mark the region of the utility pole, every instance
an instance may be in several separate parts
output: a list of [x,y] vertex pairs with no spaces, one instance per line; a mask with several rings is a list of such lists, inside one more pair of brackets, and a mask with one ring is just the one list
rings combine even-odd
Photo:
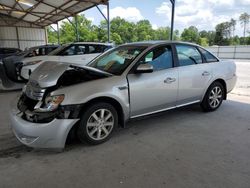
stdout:
[[173,40],[174,30],[174,21],[175,7],[175,0],[170,0],[170,1],[172,5],[172,9],[171,22],[171,27],[170,40]]
[[109,0],[106,5],[107,7],[107,16],[104,15],[104,14],[98,6],[97,4],[96,7],[101,14],[103,16],[107,23],[107,28],[108,42],[110,42],[110,11]]
[[78,22],[78,18],[76,14],[75,17],[75,22],[76,36],[76,41],[79,42],[79,31]]
[[109,0],[107,3],[107,25],[108,29],[107,27],[108,31],[108,41],[110,44],[110,13]]

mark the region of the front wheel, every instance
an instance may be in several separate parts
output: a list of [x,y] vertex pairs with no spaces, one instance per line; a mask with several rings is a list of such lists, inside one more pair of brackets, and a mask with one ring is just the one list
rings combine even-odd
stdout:
[[102,143],[108,140],[111,136],[115,128],[117,127],[118,123],[118,117],[116,109],[110,104],[108,103],[96,103],[86,109],[83,113],[78,130],[77,131],[77,135],[80,141],[82,142],[86,142],[94,145]]
[[226,92],[223,86],[220,82],[213,82],[215,83],[211,84],[207,91],[201,104],[202,109],[207,112],[212,111],[213,111],[219,108],[223,101],[225,93]]

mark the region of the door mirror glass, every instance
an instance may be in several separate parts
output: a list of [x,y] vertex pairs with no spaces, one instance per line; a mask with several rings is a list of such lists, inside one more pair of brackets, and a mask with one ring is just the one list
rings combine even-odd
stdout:
[[135,72],[138,73],[152,73],[153,71],[153,66],[152,65],[148,63],[143,63],[145,64],[138,64],[140,65],[136,68]]

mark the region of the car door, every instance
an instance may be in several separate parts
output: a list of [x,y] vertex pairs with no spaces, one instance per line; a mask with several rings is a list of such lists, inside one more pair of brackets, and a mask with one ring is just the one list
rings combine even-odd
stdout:
[[176,51],[178,62],[179,68],[178,66],[179,81],[178,79],[179,85],[177,105],[185,105],[185,104],[198,102],[201,100],[205,90],[208,84],[210,79],[212,78],[212,74],[211,69],[208,64],[204,63],[203,64],[203,59],[200,53],[196,47],[191,45],[181,44],[176,44]]
[[140,73],[140,74],[132,72],[128,74],[129,89],[130,97],[130,108],[131,118],[135,117],[148,114],[165,110],[168,108],[174,108],[176,104],[178,85],[178,73],[177,68],[173,68],[173,56],[172,49],[170,45],[166,45],[164,46],[158,47],[148,52],[137,64],[144,63],[148,63],[152,65],[154,69],[152,73]]

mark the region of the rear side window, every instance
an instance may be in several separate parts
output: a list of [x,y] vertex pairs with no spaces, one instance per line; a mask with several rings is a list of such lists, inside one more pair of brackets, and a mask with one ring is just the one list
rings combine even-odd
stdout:
[[204,58],[207,63],[214,62],[218,62],[218,59],[216,57],[206,50],[201,48],[198,49],[201,51],[201,52]]
[[104,52],[105,48],[104,46],[100,45],[89,45],[89,51],[90,55],[92,53],[100,53]]
[[140,62],[143,63],[148,63],[152,65],[155,72],[156,71],[157,71],[165,69],[172,68],[173,66],[173,64],[172,51],[170,46],[164,46],[156,48],[148,53]]
[[177,54],[180,66],[185,66],[197,64],[201,64],[202,62],[202,57],[200,53],[197,49],[197,48],[192,46],[186,45],[176,45]]

